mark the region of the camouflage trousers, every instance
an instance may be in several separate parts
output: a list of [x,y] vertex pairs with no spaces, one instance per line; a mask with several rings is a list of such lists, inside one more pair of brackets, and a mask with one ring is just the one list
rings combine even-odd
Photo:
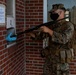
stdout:
[[54,58],[54,54],[51,58],[49,55],[49,57],[45,59],[45,63],[43,69],[43,75],[69,75],[69,64],[67,63],[60,63],[58,59],[59,59],[56,55]]

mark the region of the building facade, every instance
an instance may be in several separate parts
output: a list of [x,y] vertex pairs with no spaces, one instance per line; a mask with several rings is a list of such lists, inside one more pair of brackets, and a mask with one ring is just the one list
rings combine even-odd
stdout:
[[[7,33],[7,29],[6,27],[7,23],[5,21],[4,25],[1,25],[0,28],[0,75],[42,75],[43,73],[44,58],[41,57],[40,52],[42,49],[42,41],[35,41],[31,40],[30,36],[27,34],[23,34],[19,36],[18,37],[18,38],[15,44],[9,47],[7,47],[7,42],[5,38]],[[39,25],[39,24],[43,23],[43,0],[15,0],[15,14],[16,20],[15,18],[16,24],[16,33],[18,33],[33,26]],[[76,60],[74,57],[74,59],[70,64],[70,71],[71,75],[76,75]],[[6,9],[5,8],[6,15],[7,13],[7,1],[5,0],[0,0],[0,4],[1,4],[5,5]],[[7,18],[7,15],[6,16],[5,14],[5,18]],[[7,22],[7,19],[6,20]]]

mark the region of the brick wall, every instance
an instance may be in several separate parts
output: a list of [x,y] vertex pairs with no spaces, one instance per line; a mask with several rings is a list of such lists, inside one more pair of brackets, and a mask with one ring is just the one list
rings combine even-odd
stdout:
[[[24,35],[19,36],[17,42],[17,44],[9,48],[6,48],[6,45],[7,43],[5,39],[6,31],[6,23],[5,26],[0,26],[0,75],[25,75],[25,63],[24,58],[25,60],[24,54],[24,50],[25,52],[24,47],[24,38],[23,40]],[[24,0],[16,0],[16,25],[17,33],[23,30],[24,26],[24,12],[25,14],[24,9],[25,5],[24,4]],[[0,3],[3,4],[7,5],[5,0],[0,0]],[[19,40],[20,39],[22,40]]]
[[[29,35],[26,35],[26,75],[42,75],[43,71],[42,69],[43,67],[44,61],[41,57],[40,55],[40,51],[42,47],[42,42],[41,41],[37,42],[39,41],[33,41],[31,40]],[[32,26],[40,24],[43,22],[43,0],[26,0],[26,6],[25,4],[26,8],[26,29],[31,27]],[[70,71],[71,75],[76,75],[76,66],[75,62],[76,64],[76,59],[74,59],[70,64]]]
[[[33,41],[31,40],[29,35],[27,33],[26,38],[26,75],[42,75],[43,71],[42,67],[43,69],[43,60],[40,55],[40,51],[42,48],[42,41],[37,42],[39,41]],[[43,0],[26,0],[26,5],[25,6],[26,10],[25,8],[26,12],[26,28],[30,28],[30,27],[38,25],[42,23],[43,23]]]
[[[42,75],[43,71],[42,67],[43,68],[44,61],[42,57],[41,59],[40,52],[41,48],[42,50],[42,41],[33,41],[31,40],[29,35],[27,33],[26,38],[27,39],[22,38],[25,36],[23,34],[19,36],[18,37],[17,44],[9,48],[6,48],[6,45],[7,43],[5,39],[6,31],[6,23],[4,26],[0,26],[0,75],[25,75],[25,73],[26,72],[26,74],[27,75]],[[32,26],[40,24],[43,22],[43,0],[26,0],[26,4],[24,5],[24,1],[25,0],[16,0],[16,25],[17,33],[23,31],[23,29],[26,29]],[[72,75],[76,75],[76,59],[74,59],[70,64],[70,70],[72,71],[70,71]],[[6,0],[0,0],[0,4],[5,4],[6,6]],[[26,16],[26,28],[24,25],[24,13]],[[24,55],[25,49],[24,45],[25,46],[26,43],[26,55],[25,57]],[[25,6],[26,6],[25,11],[26,9],[26,14],[24,11],[24,6]],[[26,56],[26,66],[25,66],[25,58]],[[26,70],[27,71],[25,71],[25,67],[26,67]]]

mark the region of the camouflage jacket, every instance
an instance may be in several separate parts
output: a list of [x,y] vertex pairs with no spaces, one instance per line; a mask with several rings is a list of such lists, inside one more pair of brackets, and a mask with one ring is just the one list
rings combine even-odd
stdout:
[[35,34],[36,36],[35,40],[43,40],[43,48],[49,50],[48,52],[44,52],[48,54],[50,51],[55,54],[55,52],[56,54],[58,50],[62,50],[67,49],[67,50],[73,47],[70,45],[70,42],[74,32],[74,27],[72,23],[64,20],[62,21],[57,23],[53,25],[49,25],[51,26],[49,28],[53,30],[53,35],[51,36],[48,34],[40,32]]
[[73,24],[67,21],[61,21],[61,22],[54,24],[56,25],[50,25],[52,26],[48,27],[54,31],[52,36],[51,36],[48,34],[40,32],[35,34],[36,35],[35,40],[42,40],[43,38],[43,40],[47,38],[48,37],[49,38],[48,43],[48,47],[49,47],[53,48],[54,46],[54,48],[60,45],[60,46],[63,45],[66,47],[66,45],[71,39],[73,35],[74,29],[74,28]]

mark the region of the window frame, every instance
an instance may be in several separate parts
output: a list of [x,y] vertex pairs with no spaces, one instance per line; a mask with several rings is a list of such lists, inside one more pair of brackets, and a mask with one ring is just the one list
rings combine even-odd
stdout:
[[43,23],[47,22],[48,18],[47,17],[47,0],[43,0]]
[[[13,6],[13,11],[12,14],[13,12],[12,16],[14,17],[15,27],[15,34],[16,32],[16,0],[10,0],[14,2],[12,2],[13,4],[12,8]],[[8,48],[16,44],[16,42],[12,42],[11,44],[7,44],[6,48],[7,47]],[[6,13],[6,18],[9,14]],[[7,24],[6,27],[7,29]],[[6,7],[6,9],[7,9],[7,8]]]

